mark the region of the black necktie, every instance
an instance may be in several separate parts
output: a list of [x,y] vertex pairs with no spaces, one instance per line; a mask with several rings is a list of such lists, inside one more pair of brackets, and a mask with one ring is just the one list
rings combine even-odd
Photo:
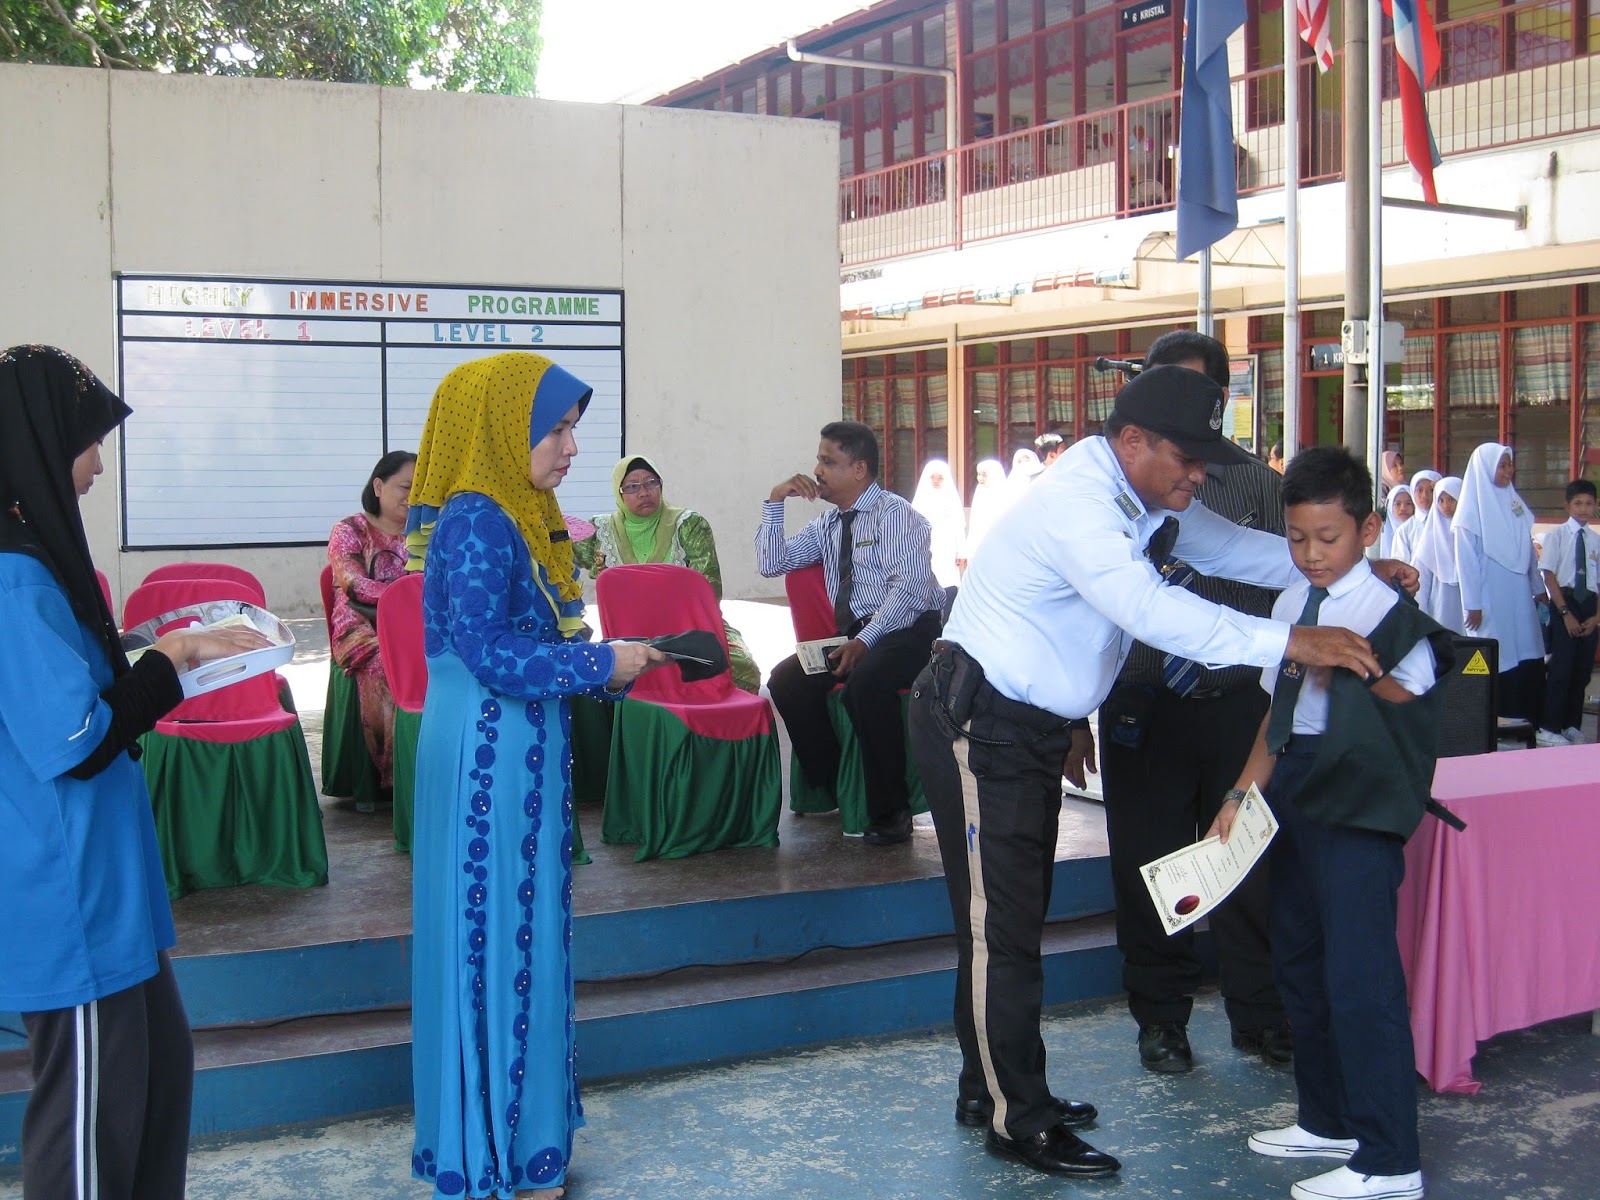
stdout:
[[[1307,670],[1302,664],[1286,659],[1280,666],[1280,673],[1274,689],[1267,732],[1267,745],[1270,753],[1277,754],[1282,750],[1292,734],[1294,713],[1299,693]],[[1327,589],[1312,587],[1296,625],[1316,625],[1321,604],[1328,595]]]
[[849,634],[855,620],[851,605],[853,589],[853,551],[852,526],[857,514],[855,509],[840,511],[840,537],[838,555],[838,583],[834,606],[835,624],[840,634]]
[[1575,557],[1574,580],[1572,590],[1572,599],[1579,603],[1585,602],[1589,594],[1585,532],[1581,526],[1577,531]]
[[[1179,532],[1179,523],[1176,517],[1168,516],[1151,537],[1146,547],[1146,553],[1151,563],[1161,575],[1165,584],[1186,589],[1200,575],[1191,566],[1173,557],[1171,552]],[[1186,699],[1195,691],[1202,673],[1202,666],[1195,661],[1167,652],[1163,652],[1161,674],[1163,684],[1177,695]]]

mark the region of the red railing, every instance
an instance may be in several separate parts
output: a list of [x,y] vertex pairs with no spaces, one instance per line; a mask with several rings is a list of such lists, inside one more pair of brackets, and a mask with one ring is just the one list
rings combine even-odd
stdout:
[[[1176,92],[1005,135],[846,179],[840,183],[841,255],[847,267],[999,237],[1171,207],[1180,96]],[[1440,25],[1445,64],[1440,83],[1427,94],[1430,117],[1441,154],[1445,157],[1600,128],[1600,55],[1572,56],[1570,44],[1519,29],[1517,15],[1545,7],[1534,2]],[[1285,178],[1282,67],[1247,73],[1233,81],[1238,186],[1241,194],[1281,187]],[[1339,179],[1343,168],[1342,116],[1335,97],[1321,98],[1318,90],[1335,90],[1336,75],[1321,81],[1314,64],[1303,63],[1301,69],[1300,179],[1308,185]],[[1386,164],[1404,162],[1391,39],[1386,45],[1385,108],[1382,125]]]

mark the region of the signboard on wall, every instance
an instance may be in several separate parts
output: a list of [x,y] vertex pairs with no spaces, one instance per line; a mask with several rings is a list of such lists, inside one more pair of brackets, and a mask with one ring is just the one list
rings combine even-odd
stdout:
[[1256,451],[1256,413],[1257,409],[1256,380],[1257,355],[1251,355],[1230,357],[1230,379],[1224,415],[1223,434],[1247,450]]
[[621,453],[624,394],[622,293],[616,290],[122,276],[117,282],[120,393],[135,412],[123,432],[123,546],[127,549],[180,549],[323,544],[335,522],[357,510],[367,471],[390,449],[416,450],[434,390],[450,369],[472,359],[514,349],[542,353],[593,387],[595,392],[577,432],[579,454],[558,495],[565,512],[583,516],[613,510],[610,470]]

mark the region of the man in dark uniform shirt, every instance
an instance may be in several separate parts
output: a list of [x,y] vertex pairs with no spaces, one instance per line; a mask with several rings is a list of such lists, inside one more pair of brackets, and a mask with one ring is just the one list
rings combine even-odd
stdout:
[[[1119,943],[1130,1009],[1139,1026],[1139,1052],[1144,1067],[1162,1073],[1187,1072],[1193,1064],[1186,1028],[1202,973],[1192,929],[1169,935],[1141,879],[1142,865],[1194,842],[1211,824],[1226,792],[1237,779],[1268,703],[1256,670],[1238,666],[1170,674],[1174,687],[1163,683],[1163,654],[1136,642],[1100,715],[1100,751]],[[1268,931],[1268,878],[1265,858],[1209,920],[1220,962],[1221,988],[1235,1046],[1278,1064],[1292,1059],[1292,1038],[1273,980]],[[1262,461],[1217,468],[1196,492],[1205,506],[1239,524],[1284,534],[1281,477]],[[1193,331],[1174,331],[1158,338],[1144,365],[1180,365],[1201,372],[1226,389],[1229,378],[1228,353],[1218,340]],[[1203,598],[1255,616],[1269,616],[1276,593],[1244,584],[1198,576],[1189,587]]]

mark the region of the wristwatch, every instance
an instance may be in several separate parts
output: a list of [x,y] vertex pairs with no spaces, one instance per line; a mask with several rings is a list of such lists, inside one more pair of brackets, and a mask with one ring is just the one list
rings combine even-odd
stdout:
[[1224,802],[1242,802],[1246,797],[1247,793],[1243,790],[1235,788],[1226,792],[1223,798]]
[[1566,607],[1561,607],[1556,610],[1558,615],[1564,617],[1569,615],[1569,609]]

